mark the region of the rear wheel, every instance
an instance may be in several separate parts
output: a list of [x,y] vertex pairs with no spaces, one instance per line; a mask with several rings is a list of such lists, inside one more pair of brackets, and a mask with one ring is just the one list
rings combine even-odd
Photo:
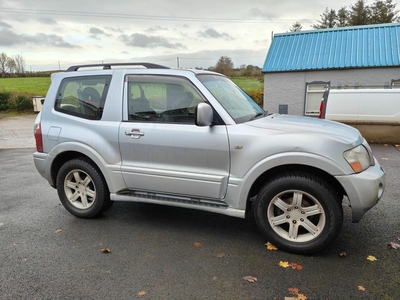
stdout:
[[104,178],[101,173],[89,160],[82,158],[78,158],[66,162],[60,169],[57,176],[57,189],[60,200],[63,205],[69,212],[78,217],[85,218],[91,218],[96,216],[109,209],[113,203],[110,199],[108,188]]
[[311,254],[319,251],[327,247],[336,238],[340,231],[343,219],[343,213],[341,205],[341,200],[338,195],[327,183],[312,175],[300,173],[288,173],[276,177],[269,181],[261,190],[256,199],[254,209],[255,219],[259,229],[269,241],[280,249],[290,252],[301,254]]

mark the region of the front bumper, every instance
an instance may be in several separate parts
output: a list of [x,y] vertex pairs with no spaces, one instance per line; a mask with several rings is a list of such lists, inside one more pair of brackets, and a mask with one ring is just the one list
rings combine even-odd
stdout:
[[361,173],[342,176],[335,176],[345,190],[351,206],[352,212],[352,221],[355,223],[359,222],[365,213],[379,202],[383,194],[386,183],[386,173],[380,165],[378,161],[375,158],[375,165],[370,167]]

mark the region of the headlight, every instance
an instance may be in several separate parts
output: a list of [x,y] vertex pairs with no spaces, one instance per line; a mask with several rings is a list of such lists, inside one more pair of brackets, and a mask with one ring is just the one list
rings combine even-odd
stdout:
[[359,146],[344,152],[343,155],[345,159],[349,164],[354,171],[354,172],[358,173],[368,168],[371,164],[371,159],[369,154],[367,150],[363,145],[359,145]]

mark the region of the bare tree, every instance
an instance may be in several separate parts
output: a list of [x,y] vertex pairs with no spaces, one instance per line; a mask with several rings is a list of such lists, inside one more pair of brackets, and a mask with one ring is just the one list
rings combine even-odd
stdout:
[[10,76],[15,70],[16,64],[14,59],[10,57],[8,57],[6,62],[6,66],[9,70]]
[[6,69],[7,65],[6,64],[8,57],[5,52],[4,54],[4,52],[0,54],[0,72],[1,72],[3,77],[5,77]]
[[15,65],[15,69],[16,73],[20,73],[21,74],[25,72],[25,59],[21,56],[23,55],[17,55],[15,56],[14,57]]

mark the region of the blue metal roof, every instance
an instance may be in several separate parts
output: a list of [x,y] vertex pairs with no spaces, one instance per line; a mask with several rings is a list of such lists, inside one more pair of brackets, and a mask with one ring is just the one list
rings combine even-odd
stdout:
[[263,72],[278,72],[312,70],[354,68],[373,67],[381,67],[400,66],[400,23],[347,27],[331,29],[313,30],[279,34],[275,34],[263,67]]

